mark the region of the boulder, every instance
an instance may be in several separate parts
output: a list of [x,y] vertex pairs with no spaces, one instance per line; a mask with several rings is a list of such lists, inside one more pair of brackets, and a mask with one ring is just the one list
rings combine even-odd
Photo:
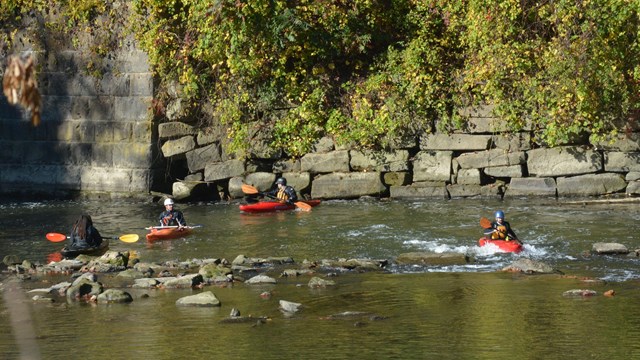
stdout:
[[594,243],[592,247],[592,251],[598,254],[628,254],[629,252],[628,248],[622,244],[616,243],[604,243],[600,242],[598,243]]
[[222,305],[220,301],[211,291],[207,291],[199,294],[183,297],[177,300],[176,303],[177,306],[182,306],[205,307],[218,307]]
[[277,282],[276,279],[272,278],[268,276],[264,275],[261,274],[253,277],[244,282],[247,284],[274,284]]
[[116,303],[129,303],[133,301],[132,296],[128,293],[122,290],[118,289],[108,289],[97,296],[97,302],[101,304]]
[[521,272],[529,274],[535,274],[533,273],[544,274],[548,274],[558,272],[549,265],[545,263],[536,261],[529,259],[518,259],[503,269],[503,271],[514,272]]

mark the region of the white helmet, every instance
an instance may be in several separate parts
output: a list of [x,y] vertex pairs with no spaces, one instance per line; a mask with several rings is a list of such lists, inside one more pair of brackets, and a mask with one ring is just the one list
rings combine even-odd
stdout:
[[165,207],[167,205],[173,205],[174,203],[173,199],[169,198],[167,198],[168,199],[165,199],[164,203]]

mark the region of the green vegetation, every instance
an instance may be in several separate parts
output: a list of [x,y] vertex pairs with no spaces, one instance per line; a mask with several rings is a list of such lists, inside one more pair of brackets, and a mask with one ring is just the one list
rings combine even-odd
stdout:
[[[449,132],[466,126],[457,109],[470,105],[493,104],[495,114],[514,130],[532,127],[536,141],[552,146],[564,143],[574,135],[588,134],[595,140],[631,130],[640,113],[640,2],[633,0],[534,1],[530,0],[400,0],[392,1],[370,0],[133,0],[132,17],[127,22],[148,56],[159,81],[156,109],[159,113],[170,99],[167,90],[180,83],[182,102],[201,125],[222,124],[227,128],[232,152],[243,150],[257,127],[292,157],[305,153],[320,136],[331,135],[340,143],[352,143],[371,148],[385,147],[395,138],[436,129]],[[64,26],[85,26],[101,16],[110,15],[118,1],[70,0],[59,2]],[[12,26],[19,26],[19,14],[44,10],[46,1],[3,0],[0,7],[1,36],[9,40]],[[118,42],[108,37],[92,50],[102,56]]]

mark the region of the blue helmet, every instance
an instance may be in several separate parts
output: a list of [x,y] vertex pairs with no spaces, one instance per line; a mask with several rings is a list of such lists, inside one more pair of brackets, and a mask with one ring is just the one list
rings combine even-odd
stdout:
[[499,210],[495,212],[494,216],[495,218],[499,218],[504,219],[505,217],[504,212],[500,210]]

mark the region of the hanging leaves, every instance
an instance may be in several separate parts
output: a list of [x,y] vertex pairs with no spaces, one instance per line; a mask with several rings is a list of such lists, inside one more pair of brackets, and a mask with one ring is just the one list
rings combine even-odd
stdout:
[[41,121],[40,115],[41,107],[41,97],[38,89],[34,66],[34,62],[31,56],[24,58],[13,55],[9,57],[3,80],[3,92],[10,104],[21,106],[29,112],[31,116],[31,122],[33,126],[38,126]]

